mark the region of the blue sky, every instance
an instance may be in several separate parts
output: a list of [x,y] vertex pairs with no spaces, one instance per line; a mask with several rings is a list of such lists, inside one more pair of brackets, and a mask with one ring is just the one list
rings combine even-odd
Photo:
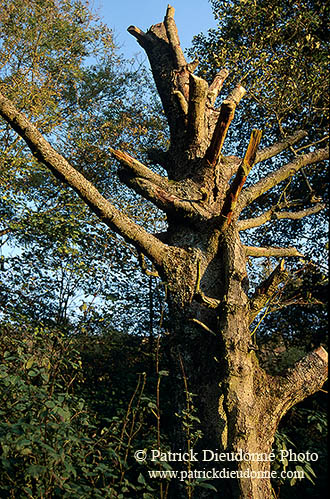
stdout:
[[[94,6],[98,14],[102,19],[114,32],[116,42],[121,46],[121,52],[128,58],[132,57],[137,54],[145,55],[143,51],[136,41],[127,31],[127,26],[134,25],[145,31],[152,25],[162,21],[166,12],[168,0],[94,0]],[[175,9],[175,18],[179,33],[182,49],[190,47],[193,36],[201,32],[206,32],[209,28],[215,27],[215,23],[212,13],[211,5],[208,0],[172,0],[171,4]]]

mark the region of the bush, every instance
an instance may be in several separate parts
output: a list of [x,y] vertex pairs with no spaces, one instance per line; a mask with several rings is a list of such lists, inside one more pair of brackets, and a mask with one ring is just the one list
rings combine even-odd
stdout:
[[[152,488],[139,478],[141,469],[132,469],[134,449],[144,448],[149,437],[155,443],[152,428],[149,432],[144,422],[144,417],[153,405],[152,400],[144,395],[145,375],[141,374],[127,408],[118,410],[116,415],[100,422],[84,398],[82,388],[86,383],[83,377],[83,368],[80,353],[76,348],[77,341],[60,332],[37,329],[33,331],[14,331],[9,327],[0,330],[1,363],[0,368],[0,397],[2,401],[0,413],[0,496],[4,498],[84,498],[131,497],[136,494],[140,496],[152,492]],[[139,441],[139,433],[143,434],[143,447]]]

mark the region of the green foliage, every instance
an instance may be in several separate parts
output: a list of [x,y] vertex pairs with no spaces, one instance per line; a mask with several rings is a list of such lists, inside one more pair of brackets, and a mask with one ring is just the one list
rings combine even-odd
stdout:
[[[154,357],[147,344],[136,338],[116,333],[95,337],[86,335],[72,336],[46,328],[25,329],[2,324],[0,339],[1,362],[0,367],[0,395],[2,402],[0,410],[0,495],[5,498],[70,497],[74,498],[105,497],[159,497],[167,497],[168,478],[159,482],[148,477],[148,470],[172,470],[170,463],[160,461],[135,463],[134,452],[141,449],[160,449],[162,453],[169,450],[166,437],[166,419],[171,416],[172,409],[168,404],[169,388],[166,384],[168,371],[163,368],[155,375]],[[276,437],[274,447],[276,456],[280,450],[292,449],[296,452],[317,452],[321,459],[316,463],[300,462],[296,463],[274,462],[275,469],[303,470],[307,478],[315,482],[317,490],[311,482],[311,495],[322,488],[323,467],[325,458],[323,441],[326,431],[326,414],[319,405],[315,405],[317,399],[314,395],[313,406],[303,405],[290,412]],[[186,449],[194,449],[200,436],[200,424],[192,393],[185,392],[186,405],[177,415],[182,422]],[[189,479],[185,484],[185,497],[196,497],[202,488],[214,490],[212,485],[202,480]],[[284,497],[290,497],[292,486],[299,487],[301,482],[284,481],[275,485],[280,486]],[[156,398],[157,380],[161,382],[159,396]],[[186,463],[189,468],[194,463]]]
[[[186,406],[178,413],[176,415],[179,419],[181,423],[183,432],[185,435],[186,444],[188,453],[196,448],[197,448],[197,442],[202,438],[203,434],[201,430],[201,422],[198,416],[198,412],[194,404],[194,398],[196,395],[188,391],[187,381],[184,374]],[[198,488],[207,489],[215,491],[217,490],[204,479],[200,479],[190,478],[189,472],[191,472],[194,467],[194,463],[190,461],[187,461],[187,467],[188,477],[185,481],[185,483],[187,498],[192,498],[195,492],[198,492]]]
[[307,1],[251,0],[242,1],[234,0],[225,1],[211,0],[218,27],[209,31],[208,36],[198,35],[194,40],[194,50],[202,61],[201,74],[211,77],[220,69],[226,67],[231,71],[230,80],[239,81],[249,90],[249,96],[259,106],[258,123],[267,129],[276,124],[281,127],[299,127],[306,128],[320,138],[327,129],[328,116],[327,67],[329,40],[327,26],[329,11],[327,4],[319,0]]
[[[321,497],[326,493],[327,485],[327,452],[324,443],[327,433],[327,409],[324,403],[325,397],[319,394],[315,394],[312,398],[294,407],[285,417],[282,421],[280,427],[275,436],[274,451],[277,457],[272,468],[279,472],[284,471],[303,471],[304,475],[304,479],[300,480],[295,477],[283,479],[278,479],[275,484],[276,488],[281,490],[281,495],[284,499],[292,497],[292,490],[295,490],[299,497],[305,498],[318,496]],[[308,451],[309,455],[317,453],[318,459],[313,462],[307,459],[302,459],[302,455],[299,461],[288,461],[287,459],[279,460],[280,450],[290,450],[297,454]]]
[[[274,447],[274,451],[277,458],[274,462],[272,466],[273,469],[279,472],[287,472],[288,470],[292,471],[303,472],[304,478],[309,480],[313,485],[315,485],[314,481],[312,477],[316,477],[315,473],[311,465],[308,460],[302,460],[297,463],[293,464],[289,462],[287,458],[280,459],[280,452],[292,450],[293,452],[297,452],[294,444],[288,437],[284,432],[277,432],[275,435]],[[287,480],[291,487],[295,485],[297,481],[296,477],[290,479],[286,479],[282,478],[277,480],[278,484],[283,484]]]
[[70,114],[70,109],[65,109],[63,95],[68,92],[68,86],[80,81],[82,76],[82,63],[87,57],[100,56],[105,48],[113,55],[114,45],[111,33],[90,11],[86,3],[80,0],[74,2],[67,0],[60,2],[40,0],[32,0],[28,3],[22,0],[1,2],[1,13],[0,30],[1,36],[0,57],[2,81],[0,85],[1,91],[7,94],[26,114],[38,117],[37,125],[45,131],[50,130],[63,119],[63,113]]
[[[87,383],[81,354],[76,347],[81,343],[59,332],[40,329],[31,331],[15,330],[8,326],[1,329],[0,343],[2,355],[0,369],[0,391],[1,403],[0,444],[1,448],[0,485],[1,497],[15,498],[68,497],[72,498],[105,497],[131,497],[152,491],[152,487],[138,478],[142,468],[132,470],[134,450],[149,444],[151,449],[155,444],[154,433],[146,421],[153,400],[145,394],[146,374],[135,376],[135,385],[127,385],[127,391],[131,393],[129,402],[114,410],[112,418],[100,417],[90,407],[84,396]],[[99,390],[94,392],[94,397],[100,399],[105,395]],[[112,405],[111,395],[107,392],[107,404]]]
[[[133,154],[143,153],[151,143],[155,145],[166,141],[163,118],[159,111],[159,103],[151,92],[142,100],[140,91],[151,86],[145,71],[123,61],[114,44],[111,30],[106,27],[90,9],[87,2],[67,0],[62,3],[38,0],[26,3],[22,1],[1,2],[0,39],[0,87],[64,156],[118,206],[136,220],[142,221],[153,231],[161,221],[157,210],[135,198],[129,191],[119,184],[115,171],[117,166],[110,156],[109,147],[122,147]],[[119,237],[113,235],[101,225],[74,193],[60,184],[32,155],[2,120],[0,126],[0,248],[4,248],[1,262],[0,287],[0,302],[7,317],[23,322],[56,324],[62,327],[67,323],[75,324],[83,318],[89,331],[98,327],[99,319],[123,329],[134,328],[146,309],[143,296],[129,289],[130,275],[135,272],[138,286],[147,286],[147,281],[138,270],[136,256]],[[122,308],[135,310],[135,319],[119,311],[119,303]],[[114,284],[120,273],[124,274],[116,288]]]

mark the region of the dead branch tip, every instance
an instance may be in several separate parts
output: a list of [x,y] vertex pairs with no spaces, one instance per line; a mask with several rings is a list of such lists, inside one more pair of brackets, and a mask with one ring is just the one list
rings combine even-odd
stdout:
[[328,363],[328,352],[321,346],[314,351],[320,358],[322,360],[326,363]]

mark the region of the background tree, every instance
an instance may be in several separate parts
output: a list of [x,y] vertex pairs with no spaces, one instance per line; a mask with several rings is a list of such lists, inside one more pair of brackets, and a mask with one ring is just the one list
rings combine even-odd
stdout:
[[[181,50],[173,16],[173,9],[169,6],[163,23],[153,26],[146,34],[134,26],[128,29],[146,50],[169,126],[171,141],[168,151],[152,151],[151,156],[168,172],[166,177],[150,169],[126,153],[113,149],[112,154],[121,164],[120,179],[167,214],[167,232],[156,236],[139,225],[105,198],[90,182],[47,142],[37,129],[3,94],[0,98],[0,113],[7,123],[24,139],[36,158],[52,171],[58,179],[71,187],[99,218],[150,259],[166,282],[170,319],[171,375],[175,377],[182,367],[197,398],[204,435],[202,446],[211,449],[214,442],[226,451],[269,452],[279,420],[291,406],[320,388],[324,382],[327,357],[325,350],[318,347],[280,375],[271,375],[260,366],[252,344],[249,325],[263,308],[286,276],[283,260],[249,297],[246,256],[302,257],[301,253],[293,247],[258,247],[242,244],[238,233],[266,221],[269,213],[244,218],[244,211],[256,200],[303,168],[328,158],[328,149],[310,150],[291,160],[276,165],[265,177],[260,169],[256,178],[244,189],[245,179],[253,166],[274,157],[306,136],[306,131],[299,131],[271,146],[258,150],[262,132],[253,131],[243,159],[236,156],[222,156],[222,146],[237,105],[246,92],[239,83],[217,109],[213,106],[228,72],[223,70],[211,84],[193,74],[196,64],[187,64]],[[239,479],[230,483],[233,497],[271,497],[271,486],[268,480]],[[315,206],[304,206],[296,202],[279,206],[279,218],[302,218],[315,212]],[[237,471],[268,471],[269,462],[241,462],[232,464]],[[183,436],[177,430],[174,434],[178,446],[182,446]],[[176,394],[177,404],[182,405],[182,390]],[[316,212],[324,207],[319,202]]]
[[[154,311],[154,324],[150,315],[150,298],[143,290],[149,291],[150,277],[143,274],[139,267],[136,254],[123,240],[96,223],[97,219],[76,196],[56,181],[49,181],[46,168],[34,158],[8,125],[2,121],[0,127],[0,258],[0,397],[2,401],[0,433],[0,495],[4,497],[113,497],[121,493],[130,495],[147,493],[151,486],[137,482],[141,470],[131,470],[132,440],[125,430],[134,433],[135,450],[150,441],[150,447],[156,447],[154,418],[152,414],[155,372],[148,342],[141,344],[140,334],[149,334],[157,323],[157,307]],[[66,149],[65,157],[116,201],[118,205],[135,219],[142,220],[153,230],[158,221],[158,212],[125,192],[114,175],[115,167],[110,160],[109,144],[144,153],[148,143],[163,143],[166,138],[157,100],[151,91],[141,100],[141,90],[150,88],[149,79],[143,69],[123,60],[113,42],[112,33],[90,10],[85,2],[0,2],[0,86],[59,149]]]
[[[328,6],[318,1],[297,1],[278,2],[248,1],[240,2],[233,0],[226,2],[211,0],[213,11],[218,24],[217,28],[209,30],[207,35],[200,34],[194,38],[192,52],[201,58],[199,73],[207,78],[213,78],[217,72],[225,66],[230,72],[229,81],[239,80],[249,88],[247,100],[256,103],[259,122],[274,132],[285,132],[298,125],[312,133],[314,139],[326,139],[328,119],[328,96],[326,84],[327,72],[327,55],[329,36],[327,28]],[[249,103],[248,107],[254,112],[256,108]],[[249,118],[253,120],[252,113]]]
[[[114,174],[114,166],[110,161],[109,144],[126,147],[129,151],[144,151],[149,143],[165,142],[162,120],[158,111],[159,105],[151,92],[143,99],[136,100],[142,89],[150,86],[146,72],[122,60],[113,42],[111,31],[90,11],[84,2],[35,2],[1,2],[0,30],[2,43],[0,49],[1,73],[1,88],[53,142],[59,150],[65,150],[67,159],[109,195],[114,197],[118,205],[136,219],[143,219],[152,228],[158,223],[158,215],[151,207],[136,201],[128,191],[124,192]],[[51,322],[63,325],[93,316],[96,301],[98,305],[98,318],[107,316],[113,327],[135,330],[137,322],[148,324],[148,299],[139,293],[138,286],[129,288],[130,274],[140,275],[137,280],[147,287],[148,280],[139,269],[135,253],[112,234],[105,234],[84,204],[76,201],[74,194],[48,179],[45,167],[34,159],[3,121],[1,129],[1,195],[0,232],[3,248],[1,282],[1,295],[2,313],[17,319]],[[125,269],[126,278],[117,279],[121,266]],[[122,313],[122,308],[130,306],[130,316]],[[136,299],[137,307],[132,306]]]

